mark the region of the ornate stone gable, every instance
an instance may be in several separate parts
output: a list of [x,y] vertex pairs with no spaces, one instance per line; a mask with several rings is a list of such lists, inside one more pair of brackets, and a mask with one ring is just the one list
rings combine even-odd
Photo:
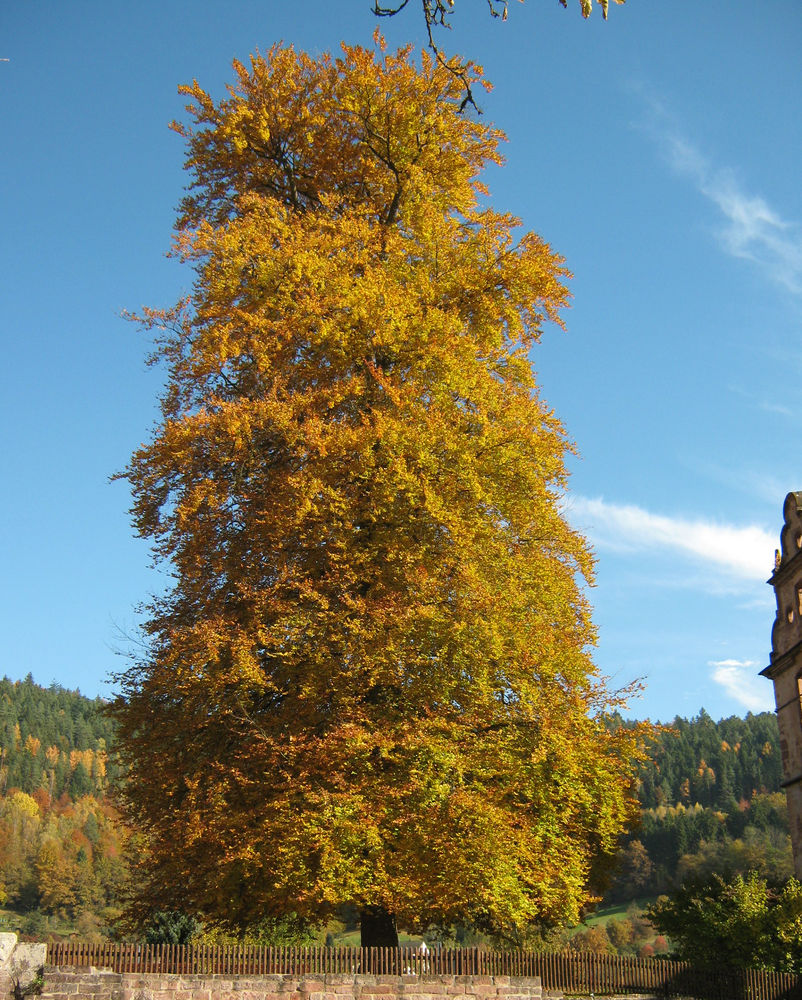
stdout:
[[779,729],[784,778],[783,785],[787,795],[794,861],[797,876],[802,878],[802,491],[787,494],[783,508],[784,523],[780,538],[780,547],[775,554],[775,570],[768,582],[775,590],[777,608],[772,633],[771,663],[760,673],[773,681]]

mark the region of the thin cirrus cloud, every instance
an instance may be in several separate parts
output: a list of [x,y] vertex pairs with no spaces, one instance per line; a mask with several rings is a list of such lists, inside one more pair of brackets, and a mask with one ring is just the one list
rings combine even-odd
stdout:
[[727,694],[750,711],[757,712],[768,711],[773,708],[772,687],[767,681],[756,676],[757,661],[749,660],[726,659],[718,661],[709,661],[708,666],[713,668],[712,679],[725,690]]
[[698,191],[718,209],[724,221],[717,234],[723,248],[733,256],[753,262],[774,281],[794,294],[802,294],[802,228],[798,223],[784,219],[763,197],[745,191],[732,169],[715,166],[682,132],[659,102],[649,101],[652,113],[649,129],[673,169],[693,182]]
[[673,517],[646,511],[638,506],[610,503],[601,498],[596,499],[573,495],[566,506],[566,514],[575,525],[587,533],[595,546],[620,551],[661,550],[690,558],[732,579],[743,581],[763,582],[772,569],[772,556],[776,543],[776,535],[756,525],[735,525]]

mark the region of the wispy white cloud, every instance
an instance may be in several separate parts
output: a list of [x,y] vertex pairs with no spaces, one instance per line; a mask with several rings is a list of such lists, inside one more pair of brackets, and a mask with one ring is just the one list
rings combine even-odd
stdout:
[[762,396],[735,384],[732,384],[727,387],[730,392],[748,401],[750,405],[764,412],[775,414],[785,417],[792,420],[797,420],[797,413],[795,409],[785,403],[780,403],[773,399],[767,399]]
[[761,401],[758,405],[760,409],[766,412],[780,415],[792,419],[796,418],[794,411],[790,407],[777,403],[765,401]]
[[713,668],[712,679],[724,689],[728,695],[752,712],[770,711],[774,706],[771,683],[756,675],[759,662],[750,660],[725,659],[718,661],[709,661],[708,666]]
[[610,503],[600,498],[592,499],[574,495],[566,503],[566,515],[582,530],[586,532],[596,547],[624,551],[662,550],[679,554],[713,567],[720,573],[743,580],[764,581],[772,568],[772,556],[776,543],[776,535],[756,525],[733,525],[704,520],[693,520],[652,513],[636,506]]
[[802,294],[802,227],[796,222],[784,219],[763,197],[746,191],[732,169],[715,165],[683,134],[677,123],[659,102],[651,100],[649,104],[651,113],[649,128],[669,163],[676,172],[690,179],[698,190],[718,209],[724,220],[718,231],[718,237],[725,251],[736,257],[754,262],[774,281],[795,294]]
[[767,592],[764,597],[758,597],[748,600],[739,601],[737,605],[737,610],[752,611],[756,610],[769,612],[775,608],[776,599],[772,593]]

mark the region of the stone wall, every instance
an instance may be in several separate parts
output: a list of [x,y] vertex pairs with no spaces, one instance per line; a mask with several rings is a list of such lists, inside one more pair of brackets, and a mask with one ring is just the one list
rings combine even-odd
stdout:
[[45,967],[43,1000],[448,1000],[543,1000],[562,996],[542,990],[539,979],[504,976],[407,975],[403,976],[343,974],[309,975],[301,978],[284,975],[258,976],[179,975],[134,973],[125,974],[93,969]]
[[44,943],[19,943],[15,933],[0,933],[0,994],[5,997],[9,996],[16,987],[26,988],[36,980],[45,962],[47,947]]

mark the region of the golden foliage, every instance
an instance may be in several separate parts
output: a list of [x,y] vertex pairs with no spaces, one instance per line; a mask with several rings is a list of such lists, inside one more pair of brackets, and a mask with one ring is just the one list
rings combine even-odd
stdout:
[[604,724],[611,702],[588,655],[595,636],[578,576],[590,580],[593,564],[585,542],[562,517],[566,434],[537,392],[527,352],[568,300],[563,263],[540,238],[486,205],[479,171],[499,159],[500,132],[459,115],[461,83],[425,54],[416,69],[408,51],[378,52],[344,46],[341,57],[315,59],[279,46],[236,67],[237,85],[217,104],[196,82],[186,89],[193,123],[173,126],[186,138],[192,186],[180,209],[175,250],[197,270],[194,293],[175,309],[141,317],[160,337],[157,356],[168,368],[161,423],[128,467],[136,529],[175,572],[173,587],[149,609],[150,656],[123,675],[123,695],[116,704],[123,754],[130,768],[127,811],[136,828],[148,831],[150,857],[139,876],[143,905],[181,908],[234,928],[290,912],[315,921],[343,902],[383,908],[411,928],[463,920],[500,932],[538,918],[575,917],[633,809],[630,785],[639,732]]

